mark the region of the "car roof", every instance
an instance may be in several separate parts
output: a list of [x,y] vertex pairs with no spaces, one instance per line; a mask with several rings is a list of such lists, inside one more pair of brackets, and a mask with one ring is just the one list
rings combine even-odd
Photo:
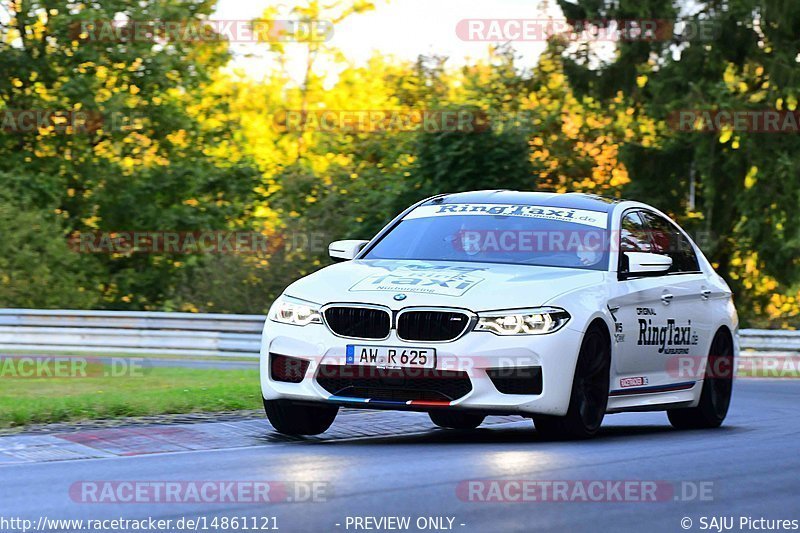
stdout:
[[426,201],[424,205],[458,204],[470,203],[528,205],[581,209],[605,212],[610,212],[622,200],[603,197],[598,195],[579,193],[558,193],[506,190],[483,190],[439,195]]

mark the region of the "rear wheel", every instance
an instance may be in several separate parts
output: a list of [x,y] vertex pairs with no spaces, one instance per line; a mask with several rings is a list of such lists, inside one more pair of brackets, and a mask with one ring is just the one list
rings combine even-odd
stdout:
[[597,433],[602,423],[608,404],[610,372],[610,344],[607,337],[598,325],[591,328],[584,338],[579,352],[568,411],[565,416],[535,416],[533,420],[537,431],[548,439],[584,439],[592,437]]
[[667,413],[671,424],[677,429],[702,429],[719,427],[726,417],[730,404],[732,392],[734,366],[733,343],[727,331],[719,330],[715,336],[712,342],[701,394],[700,401],[696,407],[670,410]]
[[475,429],[484,421],[485,417],[484,415],[462,412],[452,412],[432,411],[429,415],[433,423],[439,427],[451,429]]
[[272,426],[280,433],[288,435],[316,435],[324,432],[331,426],[338,412],[338,406],[321,405],[317,406],[296,404],[286,400],[264,400],[264,406],[267,417]]

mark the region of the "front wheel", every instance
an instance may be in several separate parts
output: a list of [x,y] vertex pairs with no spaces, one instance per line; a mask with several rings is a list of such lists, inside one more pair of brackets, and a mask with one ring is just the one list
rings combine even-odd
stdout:
[[338,412],[338,406],[318,405],[303,405],[284,400],[264,400],[264,407],[268,420],[278,432],[287,435],[315,435],[325,432],[332,424]]
[[593,327],[587,333],[581,345],[572,386],[569,408],[566,416],[535,416],[533,420],[537,431],[547,439],[567,440],[591,438],[598,432],[604,418],[608,403],[610,374],[610,344],[607,337],[599,327]]
[[429,413],[432,422],[439,427],[451,429],[475,429],[484,421],[485,417],[484,415],[462,412],[450,412],[434,411]]
[[707,364],[700,400],[696,407],[669,410],[667,414],[670,422],[676,429],[705,429],[719,427],[726,417],[730,404],[732,394],[733,374],[735,372],[733,346],[730,336],[725,331],[718,331],[713,340]]

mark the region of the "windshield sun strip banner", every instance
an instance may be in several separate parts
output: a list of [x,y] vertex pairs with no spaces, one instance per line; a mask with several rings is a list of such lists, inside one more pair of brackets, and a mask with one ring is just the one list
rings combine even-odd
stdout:
[[506,216],[559,221],[585,225],[602,229],[607,229],[607,212],[558,207],[517,204],[489,204],[463,203],[459,204],[426,205],[418,207],[405,216],[403,220],[410,220],[424,218],[432,218],[442,216],[482,216]]

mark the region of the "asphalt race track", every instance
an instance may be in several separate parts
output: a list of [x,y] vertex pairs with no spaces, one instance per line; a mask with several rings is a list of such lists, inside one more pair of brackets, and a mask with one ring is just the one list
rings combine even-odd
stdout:
[[[590,442],[541,442],[529,421],[512,417],[488,419],[485,428],[469,432],[435,429],[424,414],[343,411],[331,431],[316,439],[285,439],[274,433],[264,419],[171,426],[145,426],[42,435],[19,435],[0,438],[0,499],[3,516],[30,518],[36,525],[40,519],[187,518],[208,517],[274,517],[281,532],[373,531],[390,529],[365,521],[357,530],[353,517],[411,517],[409,531],[416,531],[419,517],[446,517],[444,525],[426,530],[475,532],[518,531],[683,531],[686,517],[693,521],[688,530],[701,531],[701,517],[733,517],[738,531],[740,517],[800,520],[800,453],[799,380],[742,379],[737,382],[731,413],[722,429],[703,431],[673,431],[662,412],[609,415],[600,437]],[[109,481],[197,481],[262,481],[318,487],[317,501],[257,503],[178,503],[143,501],[128,503],[86,503],[76,484]],[[473,501],[464,489],[467,480],[588,481],[631,480],[655,482],[674,491],[658,489],[659,501],[560,501],[492,502]]]

